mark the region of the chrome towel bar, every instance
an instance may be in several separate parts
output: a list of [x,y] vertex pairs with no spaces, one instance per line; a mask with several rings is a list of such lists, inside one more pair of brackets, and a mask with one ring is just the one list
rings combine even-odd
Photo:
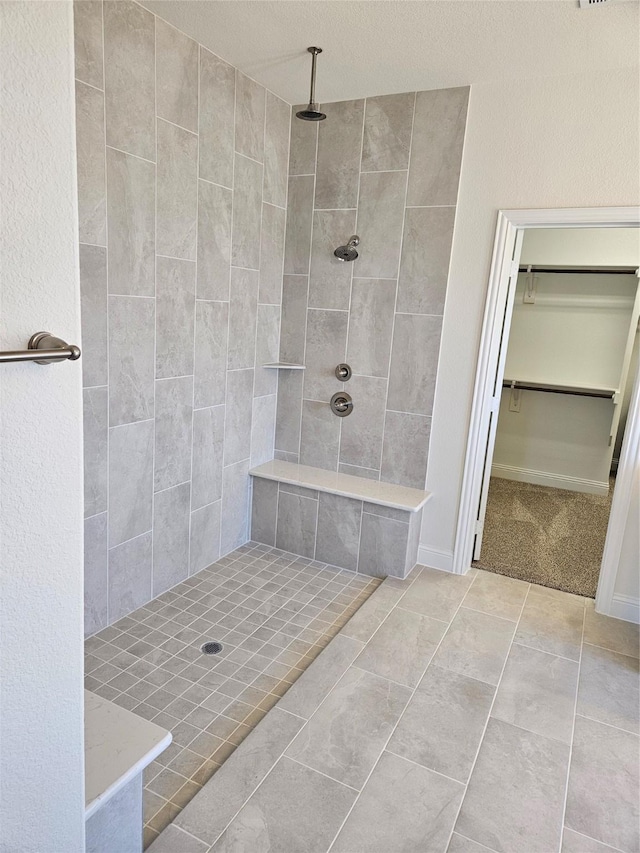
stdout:
[[45,365],[60,361],[69,360],[74,361],[80,358],[81,352],[77,346],[69,344],[47,332],[38,332],[30,338],[27,350],[8,351],[0,352],[0,363],[30,361],[40,364]]

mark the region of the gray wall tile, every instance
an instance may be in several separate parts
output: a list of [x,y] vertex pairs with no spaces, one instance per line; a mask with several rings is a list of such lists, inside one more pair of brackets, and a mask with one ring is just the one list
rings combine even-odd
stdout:
[[273,459],[275,438],[276,404],[276,394],[266,396],[255,397],[253,401],[253,408],[251,434],[251,446],[250,461],[252,467],[256,466]]
[[223,488],[221,530],[221,553],[228,553],[247,541],[249,522],[250,503],[249,498],[249,461],[246,460],[225,468],[223,472]]
[[194,372],[193,337],[194,333],[195,293],[195,263],[188,261],[158,257],[156,264],[156,378],[190,375]]
[[307,275],[309,271],[313,209],[313,200],[314,178],[311,176],[289,177],[285,249],[284,272],[291,274],[300,274]]
[[319,402],[312,400],[303,400],[302,408],[300,464],[331,470],[337,470],[339,448],[340,444],[341,420],[333,414],[327,402]]
[[236,154],[235,161],[232,254],[232,264],[239,267],[259,270],[260,256],[260,229],[261,223],[263,167],[257,162]]
[[158,116],[194,132],[198,132],[198,44],[170,25],[158,18],[156,22],[156,107]]
[[290,109],[288,104],[267,90],[266,100],[265,142],[264,159],[265,170],[264,175],[264,201],[285,208],[287,198],[288,162]]
[[112,623],[145,604],[151,598],[152,574],[152,533],[150,531],[109,550],[109,616]]
[[236,152],[263,163],[264,145],[265,111],[265,89],[253,80],[236,70],[236,91],[235,142]]
[[278,500],[278,486],[277,482],[254,477],[252,486],[251,540],[275,547],[276,520]]
[[253,392],[253,368],[249,369],[229,371],[227,376],[226,413],[224,452],[224,466],[232,465],[250,457]]
[[190,574],[192,575],[207,567],[220,558],[220,535],[221,513],[221,500],[192,512],[191,517],[190,548]]
[[362,502],[326,493],[320,493],[319,498],[316,550],[315,559],[353,571],[357,569],[362,509]]
[[259,304],[257,315],[256,345],[254,397],[276,394],[277,390],[277,370],[262,368],[264,364],[277,362],[279,357],[280,311],[280,307],[276,305],[265,305]]
[[304,364],[305,352],[306,320],[308,292],[308,277],[300,275],[285,275],[283,279],[282,292],[282,318],[280,334],[280,360],[287,363]]
[[304,121],[296,118],[296,112],[305,108],[306,104],[291,107],[291,116],[290,148],[289,157],[289,176],[315,174],[316,164],[316,157],[319,123]]
[[304,375],[304,371],[296,370],[278,370],[278,393],[276,417],[276,448],[281,451],[294,454],[299,454],[301,420],[302,392]]
[[407,204],[412,205],[452,205],[456,203],[467,111],[469,87],[417,92],[416,101]]
[[354,263],[354,276],[365,277],[397,278],[400,257],[406,188],[406,172],[382,172],[378,173],[363,173],[360,178],[360,191],[357,221],[357,232],[363,238],[359,257]]
[[335,374],[335,366],[345,361],[348,313],[340,311],[314,310],[307,311],[306,368],[304,372],[304,398],[327,402],[333,394],[341,388]]
[[156,380],[155,415],[155,451],[154,490],[159,491],[180,484],[191,478],[192,417],[193,407],[193,376]]
[[281,300],[286,213],[284,209],[268,204],[263,204],[262,213],[260,261],[260,273],[259,302],[266,304],[280,304]]
[[397,311],[406,313],[443,314],[455,215],[455,208],[441,207],[437,208],[407,208],[405,215],[405,222],[398,292]]
[[109,377],[110,387],[109,408],[110,412],[109,421],[111,426],[139,421],[153,417],[154,411],[153,363],[154,355],[154,325],[155,315],[153,299],[122,296],[109,296]]
[[313,499],[285,492],[281,490],[279,495],[276,540],[276,547],[288,551],[310,558],[314,558],[316,528],[318,507],[318,501]]
[[103,39],[102,4],[101,0],[76,0],[73,5],[74,25],[75,72],[76,78],[98,88],[103,88]]
[[315,207],[319,209],[334,209],[355,208],[358,194],[358,177],[360,166],[364,111],[364,100],[355,100],[321,105],[327,116],[327,120],[319,123]]
[[221,498],[222,484],[225,406],[217,406],[198,410],[193,411],[193,460],[191,505],[193,510],[217,501]]
[[80,283],[82,333],[82,363],[83,383],[85,387],[103,385],[108,383],[108,370],[107,321],[108,309],[107,286],[107,253],[105,248],[80,244],[79,251]]
[[107,555],[107,533],[108,521],[106,512],[86,519],[84,523],[84,628],[85,636],[92,635],[108,624],[107,600],[107,580],[108,576]]
[[381,479],[386,482],[395,483],[421,489],[425,488],[427,464],[431,425],[431,417],[387,411],[386,416],[382,458]]
[[198,198],[197,297],[201,299],[225,301],[229,299],[229,269],[231,250],[232,200],[233,194],[231,190],[203,181],[198,181]]
[[155,161],[155,20],[153,15],[130,0],[105,0],[103,8],[104,22],[104,50],[107,144],[124,151]]
[[318,501],[319,492],[316,490],[303,487],[290,483],[281,482],[279,488],[280,492],[285,492],[289,494],[308,498],[314,500]]
[[254,367],[255,359],[257,309],[259,274],[256,270],[248,270],[231,268],[231,285],[229,317],[228,370],[234,370]]
[[198,202],[197,167],[198,136],[160,119],[157,123],[157,158],[157,171],[156,252],[161,255],[196,260],[197,206]]
[[106,511],[108,507],[108,388],[104,386],[85,389],[83,393],[83,431],[84,453],[84,517],[92,516]]
[[391,360],[388,401],[387,405],[389,409],[427,415],[432,414],[442,326],[442,318],[425,315],[407,315],[397,314],[395,321]]
[[201,178],[220,184],[229,188],[233,187],[234,147],[235,76],[235,68],[200,46],[200,99],[199,122],[199,174]]
[[142,296],[154,296],[155,210],[155,166],[150,162],[107,148],[107,209],[109,240],[109,293]]
[[229,305],[225,302],[198,302],[196,304],[195,371],[195,407],[199,408],[224,404],[225,400]]
[[102,245],[106,245],[106,187],[105,162],[104,93],[77,81],[76,86],[76,149],[78,196],[78,221],[80,242]]
[[354,375],[348,384],[348,390],[354,401],[354,408],[350,415],[342,420],[342,432],[340,446],[340,462],[372,469],[380,468],[385,414],[384,409],[387,390],[387,383],[385,379]]
[[137,423],[111,428],[109,432],[109,542],[112,547],[150,530],[152,525],[154,423],[151,419]]
[[349,310],[349,305],[352,269],[352,264],[339,261],[334,254],[335,248],[346,243],[355,232],[355,224],[356,214],[355,210],[338,210],[334,211],[314,211],[310,272],[309,303],[310,307]]
[[358,572],[364,574],[377,577],[383,577],[388,576],[404,578],[406,549],[408,541],[409,525],[403,522],[393,520],[363,512],[358,567]]
[[153,523],[153,596],[159,595],[188,576],[189,572],[190,483],[185,483],[155,494],[154,500]]
[[366,100],[362,161],[362,171],[377,171],[407,169],[409,164],[415,93],[409,92],[400,94],[377,96]]
[[363,468],[359,466],[354,466],[342,463],[339,463],[338,470],[340,473],[344,473],[353,476],[361,477],[366,479],[379,480],[380,478],[380,473],[379,469],[373,469]]
[[371,376],[388,377],[396,295],[396,284],[395,280],[377,279],[362,279],[354,278],[352,286],[347,357],[348,362],[356,373]]

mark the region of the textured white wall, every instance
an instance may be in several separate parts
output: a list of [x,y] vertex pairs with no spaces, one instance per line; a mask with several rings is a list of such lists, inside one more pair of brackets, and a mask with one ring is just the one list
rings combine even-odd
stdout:
[[[56,365],[10,364],[0,366],[0,541],[1,545],[0,652],[1,707],[0,712],[0,849],[4,852],[75,853],[84,850],[83,708],[82,679],[82,423],[80,362]],[[32,332],[46,329],[74,343],[80,338],[75,171],[72,7],[70,2],[9,2],[0,4],[0,77],[2,81],[0,131],[2,222],[0,246],[2,260],[0,348],[23,348]]]
[[452,553],[455,534],[480,334],[498,209],[519,208],[591,207],[638,204],[639,141],[638,136],[639,90],[637,68],[585,76],[508,80],[500,83],[472,86],[445,315],[431,438],[427,486],[435,495],[425,512],[421,541],[422,548],[442,553],[445,558]]

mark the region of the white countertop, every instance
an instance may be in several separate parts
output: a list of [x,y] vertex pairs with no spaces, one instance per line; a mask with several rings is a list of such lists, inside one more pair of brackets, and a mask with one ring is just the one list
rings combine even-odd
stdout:
[[172,733],[85,689],[85,819],[89,817],[122,787],[142,771],[149,763],[169,746],[172,740]]
[[272,460],[250,470],[250,474],[257,477],[295,485],[411,512],[418,512],[432,496],[430,492],[408,487],[371,480],[364,478],[279,460]]

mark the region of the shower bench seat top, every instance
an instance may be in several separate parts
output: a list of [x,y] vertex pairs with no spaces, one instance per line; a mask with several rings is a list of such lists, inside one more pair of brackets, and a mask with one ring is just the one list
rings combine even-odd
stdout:
[[404,486],[382,482],[290,462],[278,460],[272,460],[249,470],[251,476],[337,495],[378,505],[414,513],[419,511],[431,497],[430,492]]
[[90,817],[122,788],[142,773],[145,767],[169,746],[172,740],[171,732],[85,689],[85,820]]

